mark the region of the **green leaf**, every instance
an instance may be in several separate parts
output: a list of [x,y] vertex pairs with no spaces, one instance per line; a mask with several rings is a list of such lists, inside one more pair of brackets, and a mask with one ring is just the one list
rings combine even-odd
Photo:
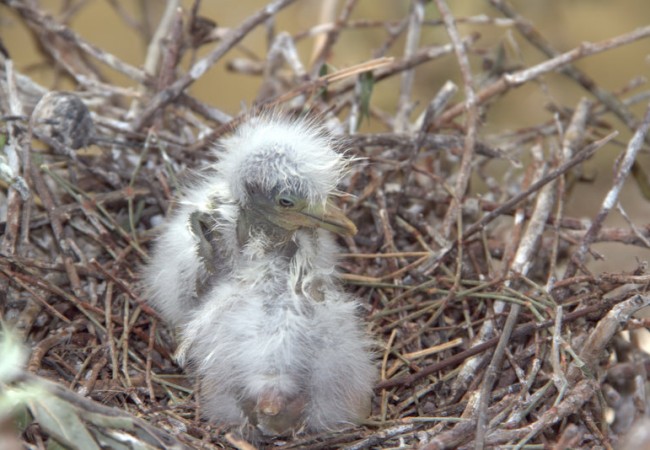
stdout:
[[54,439],[49,439],[47,445],[47,450],[67,450],[69,449],[62,445]]
[[[18,431],[22,433],[27,429],[27,427],[33,423],[33,418],[24,404],[19,407],[15,408],[12,412],[13,423]],[[2,411],[2,407],[0,405],[0,411]]]
[[26,361],[27,355],[20,343],[8,332],[4,332],[0,337],[0,383],[7,383],[20,374]]
[[[321,87],[317,93],[317,97],[322,97],[323,101],[328,101],[328,94],[327,87]],[[330,69],[328,64],[322,64],[319,70],[319,77],[322,77],[326,75],[330,72]]]
[[369,121],[370,119],[370,101],[374,86],[374,76],[372,72],[368,71],[369,72],[364,72],[359,75],[360,91],[360,112],[361,120],[358,122],[362,122],[364,117]]
[[49,435],[60,443],[72,449],[87,450],[99,450],[100,448],[78,415],[76,410],[73,405],[52,395],[47,394],[37,397],[33,397],[28,401],[28,405],[35,419],[40,425]]

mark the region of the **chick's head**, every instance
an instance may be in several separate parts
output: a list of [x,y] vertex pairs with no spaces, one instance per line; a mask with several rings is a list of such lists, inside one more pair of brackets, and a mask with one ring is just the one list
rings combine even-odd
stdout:
[[304,120],[288,120],[277,117],[259,117],[244,124],[230,137],[222,141],[220,160],[217,164],[217,171],[229,186],[233,200],[241,208],[247,229],[254,226],[265,228],[274,227],[290,232],[303,228],[323,228],[342,235],[354,235],[357,228],[331,200],[336,191],[336,187],[345,170],[346,162],[345,157],[335,150],[331,140],[323,131]]

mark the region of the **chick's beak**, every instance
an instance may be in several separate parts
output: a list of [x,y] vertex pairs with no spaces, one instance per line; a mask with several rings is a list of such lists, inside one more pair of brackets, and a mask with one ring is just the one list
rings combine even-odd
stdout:
[[308,222],[309,226],[314,228],[319,227],[333,232],[343,236],[352,236],[356,234],[357,229],[354,223],[345,215],[341,209],[328,200],[324,205],[313,206],[298,213],[302,218]]

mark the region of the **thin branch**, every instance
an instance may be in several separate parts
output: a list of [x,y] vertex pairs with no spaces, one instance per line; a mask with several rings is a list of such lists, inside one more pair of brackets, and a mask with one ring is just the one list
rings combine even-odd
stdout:
[[231,30],[215,48],[208,55],[194,63],[188,72],[162,91],[158,92],[143,110],[138,118],[134,119],[131,129],[135,131],[139,130],[146,124],[159,109],[163,108],[178,97],[188,87],[196,81],[249,33],[259,25],[296,0],[276,0],[242,22],[238,27]]

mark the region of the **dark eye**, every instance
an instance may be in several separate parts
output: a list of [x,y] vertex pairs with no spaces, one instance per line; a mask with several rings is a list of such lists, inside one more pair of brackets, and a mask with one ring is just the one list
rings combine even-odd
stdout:
[[278,201],[278,205],[284,208],[291,208],[295,206],[295,205],[294,201],[286,197],[279,197],[277,201]]

